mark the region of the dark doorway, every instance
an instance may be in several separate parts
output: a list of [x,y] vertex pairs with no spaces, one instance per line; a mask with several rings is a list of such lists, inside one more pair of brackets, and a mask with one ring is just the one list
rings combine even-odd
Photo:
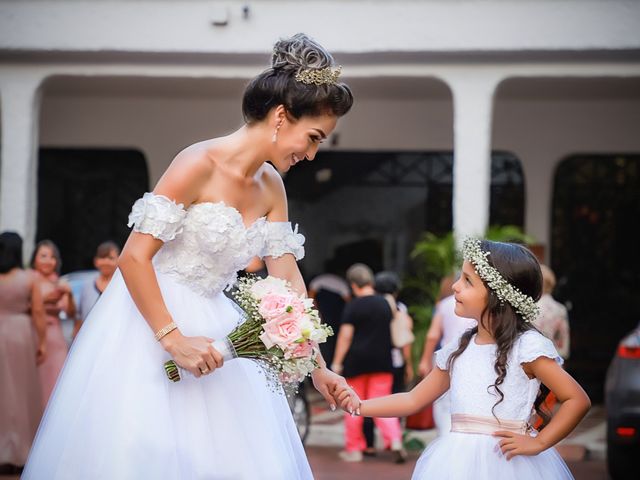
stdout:
[[589,394],[594,401],[602,401],[605,373],[617,345],[621,338],[640,322],[640,304],[638,300],[638,285],[640,281],[640,252],[637,247],[636,224],[640,214],[640,155],[613,155],[578,155],[565,159],[557,168],[554,185],[552,219],[552,266],[558,277],[557,298],[571,306],[570,317],[572,348],[567,367]]
[[37,240],[52,239],[60,249],[63,261],[63,273],[80,269],[93,268],[92,261],[97,245],[106,240],[112,240],[122,246],[128,235],[127,219],[132,205],[148,188],[149,183],[146,162],[142,153],[134,150],[104,149],[62,149],[46,148],[39,151],[38,186],[38,205]]
[[[287,173],[285,182],[292,212],[307,234],[316,241],[316,248],[309,251],[310,258],[306,260],[307,274],[320,274],[326,259],[340,260],[341,268],[352,264],[355,260],[404,273],[409,265],[409,255],[416,240],[426,231],[438,234],[448,233],[452,228],[453,152],[405,152],[320,151],[314,162],[303,162]],[[512,225],[523,227],[525,197],[524,176],[520,160],[510,152],[492,152],[491,166],[490,225]]]

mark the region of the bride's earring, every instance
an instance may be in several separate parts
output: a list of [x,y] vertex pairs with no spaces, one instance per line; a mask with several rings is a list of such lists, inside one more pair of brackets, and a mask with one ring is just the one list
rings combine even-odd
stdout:
[[272,143],[276,143],[277,141],[277,137],[279,128],[281,127],[281,123],[279,123],[276,127],[274,133],[272,137]]

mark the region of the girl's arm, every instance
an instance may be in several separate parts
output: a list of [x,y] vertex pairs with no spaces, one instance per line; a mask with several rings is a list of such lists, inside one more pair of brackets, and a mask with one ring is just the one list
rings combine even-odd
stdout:
[[[361,401],[359,409],[356,410],[361,416],[376,417],[404,417],[416,413],[426,406],[432,403],[448,390],[450,385],[450,380],[449,373],[438,368],[434,368],[420,383],[409,392],[380,397],[368,400]],[[349,397],[345,395],[344,398],[349,401]],[[342,402],[340,407],[344,408]]]
[[[132,231],[118,260],[118,265],[131,296],[139,311],[149,325],[152,335],[173,321],[162,296],[151,260],[164,243],[150,235]],[[210,177],[210,167],[206,158],[184,152],[177,156],[156,186],[154,193],[163,195],[187,206],[196,201],[203,182]],[[162,346],[173,357],[177,364],[197,377],[201,377],[201,370],[207,369],[212,370],[222,365],[222,356],[209,344],[212,340],[205,337],[186,337],[176,328],[160,340]]]
[[553,360],[547,357],[541,357],[525,365],[525,372],[536,377],[553,392],[562,405],[545,428],[540,433],[536,438],[541,442],[543,450],[551,447],[567,436],[578,424],[590,409],[591,405],[590,399],[580,385],[559,365]]
[[501,431],[494,434],[505,438],[499,443],[508,460],[517,455],[535,455],[553,446],[568,435],[579,423],[591,407],[590,399],[577,382],[553,359],[546,357],[540,357],[532,362],[522,364],[524,370],[530,377],[535,376],[555,394],[561,406],[547,426],[535,437]]

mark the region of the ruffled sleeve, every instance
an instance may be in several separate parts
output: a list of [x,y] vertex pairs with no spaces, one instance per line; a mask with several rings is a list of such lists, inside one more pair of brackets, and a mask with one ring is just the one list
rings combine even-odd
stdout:
[[519,339],[518,354],[518,364],[531,362],[541,357],[547,357],[552,359],[562,366],[563,360],[554,346],[552,341],[537,331],[532,330],[523,333]]
[[457,350],[459,346],[459,338],[446,344],[442,348],[435,352],[435,363],[438,368],[442,370],[448,370],[448,361],[451,354]]
[[133,231],[148,234],[164,242],[172,241],[176,236],[182,232],[183,224],[186,214],[183,204],[178,204],[174,201],[162,195],[158,195],[151,193],[145,193],[142,198],[138,199],[134,204],[128,218],[128,226],[133,227]]
[[262,257],[270,256],[276,258],[280,257],[288,253],[293,254],[297,260],[301,260],[305,254],[304,247],[305,237],[298,233],[298,228],[297,224],[293,229],[291,222],[266,222],[266,235],[264,248],[262,253]]

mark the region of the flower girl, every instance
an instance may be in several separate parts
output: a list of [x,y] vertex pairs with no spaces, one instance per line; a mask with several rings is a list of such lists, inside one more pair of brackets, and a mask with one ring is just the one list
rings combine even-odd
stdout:
[[[414,480],[433,479],[493,479],[497,478],[540,479],[573,479],[565,463],[552,447],[571,432],[590,408],[590,400],[578,383],[560,367],[562,360],[551,342],[530,324],[537,314],[536,301],[541,295],[541,272],[535,257],[524,247],[513,244],[467,239],[463,246],[464,262],[461,277],[453,286],[456,302],[456,314],[478,320],[478,326],[465,332],[460,338],[446,345],[434,355],[437,367],[410,392],[362,401],[354,413],[374,417],[392,417],[405,416],[418,411],[450,389],[451,399],[451,434],[437,439],[427,448],[418,461],[413,476]],[[529,420],[534,410],[545,417],[538,407],[548,387],[563,405],[539,433],[530,428]],[[343,391],[343,408],[350,408],[353,392]]]

